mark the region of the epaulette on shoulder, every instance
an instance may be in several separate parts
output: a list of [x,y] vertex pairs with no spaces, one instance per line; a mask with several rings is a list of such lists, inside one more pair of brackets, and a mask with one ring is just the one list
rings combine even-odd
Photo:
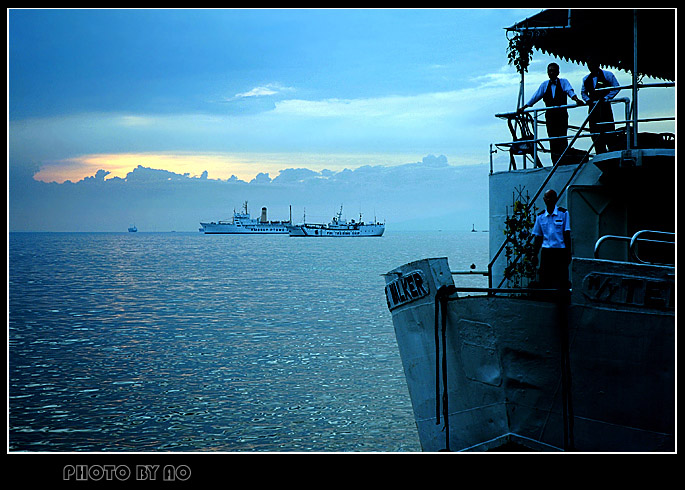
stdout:
[[558,207],[558,210],[562,212],[567,212],[566,208],[560,207]]

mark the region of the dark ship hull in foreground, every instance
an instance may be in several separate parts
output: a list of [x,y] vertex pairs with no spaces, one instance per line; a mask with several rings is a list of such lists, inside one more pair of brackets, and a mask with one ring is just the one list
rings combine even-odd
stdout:
[[[671,135],[638,133],[635,103],[632,120],[625,121],[624,146],[568,164],[549,166],[490,173],[490,252],[487,288],[464,288],[455,283],[446,258],[429,258],[406,264],[387,273],[385,288],[423,451],[488,451],[514,447],[529,451],[642,452],[671,452],[675,450],[675,215],[675,146]],[[510,285],[509,266],[526,257],[501,254],[513,239],[501,242],[512,194],[522,197],[526,188],[536,195],[525,204],[531,210],[546,188],[562,189],[560,203],[569,210],[573,236],[570,289],[541,289],[525,281]],[[570,25],[585,25],[605,12],[593,10],[589,15],[574,10],[567,14]],[[660,11],[662,32],[674,25],[672,11]],[[556,55],[552,37],[541,36],[538,47]],[[640,21],[639,13],[629,12],[632,27],[657,24]],[[550,15],[568,11],[543,11],[536,20],[538,29]],[[582,43],[562,43],[558,46],[582,48]],[[649,40],[648,32],[639,31],[638,39]],[[554,30],[558,36],[575,34]]]
[[[401,287],[394,282],[418,275],[427,296],[402,304],[393,304],[393,319],[422,448],[426,451],[490,450],[512,443],[534,451],[573,449],[584,451],[673,451],[675,419],[673,273],[671,268],[602,260],[574,259],[572,270],[573,292],[569,303],[556,301],[553,293],[538,291],[522,296],[467,296],[451,289],[453,298],[437,299],[454,285],[446,259],[426,259],[400,267],[388,275],[388,290]],[[435,322],[436,304],[440,318]]]

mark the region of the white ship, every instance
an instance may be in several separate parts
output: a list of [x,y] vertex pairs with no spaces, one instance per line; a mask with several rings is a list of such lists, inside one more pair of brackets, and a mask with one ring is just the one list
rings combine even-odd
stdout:
[[[386,273],[386,296],[406,377],[421,446],[424,451],[477,451],[500,450],[614,452],[673,452],[676,446],[675,257],[675,138],[673,133],[648,133],[637,130],[659,120],[675,120],[669,115],[639,119],[637,93],[658,91],[675,83],[638,83],[642,74],[675,81],[675,9],[599,10],[550,9],[511,27],[508,35],[528,36],[536,49],[581,63],[591,51],[605,65],[630,69],[633,81],[615,102],[626,105],[625,118],[618,118],[615,145],[608,152],[590,153],[594,144],[581,157],[566,161],[577,138],[593,136],[583,132],[587,118],[553,167],[537,165],[536,151],[545,149],[534,125],[526,138],[527,150],[522,152],[521,140],[497,145],[512,148],[509,171],[490,171],[490,258],[487,289],[462,286],[452,278],[467,271],[452,271],[446,258],[421,258]],[[572,238],[569,288],[542,289],[526,266],[536,258],[526,245],[528,233],[516,233],[511,221],[524,224],[545,206],[541,198],[546,189],[556,189],[570,216]],[[535,125],[540,108],[498,115],[510,122],[532,112]],[[514,156],[523,156],[523,168],[514,166]],[[529,232],[533,221],[521,228]]]
[[333,217],[331,222],[327,224],[302,223],[302,224],[288,226],[289,235],[292,237],[379,237],[383,235],[385,228],[385,223],[373,222],[375,223],[366,223],[362,221],[361,214],[359,221],[352,220],[348,221],[342,218],[342,205],[340,211]]
[[247,200],[243,205],[243,212],[234,212],[232,220],[221,220],[217,222],[200,222],[201,226],[200,231],[206,234],[287,234],[291,221],[269,221],[267,218],[267,207],[262,207],[260,219],[251,218],[248,211]]

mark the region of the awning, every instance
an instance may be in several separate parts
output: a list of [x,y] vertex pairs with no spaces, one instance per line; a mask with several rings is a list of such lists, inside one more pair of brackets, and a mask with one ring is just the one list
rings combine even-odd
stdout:
[[506,30],[531,33],[533,47],[542,52],[565,60],[583,64],[589,55],[593,54],[602,66],[619,69],[633,73],[633,33],[634,29],[633,14],[637,11],[637,73],[654,78],[675,81],[675,9],[580,9],[552,9],[543,11],[508,28]]

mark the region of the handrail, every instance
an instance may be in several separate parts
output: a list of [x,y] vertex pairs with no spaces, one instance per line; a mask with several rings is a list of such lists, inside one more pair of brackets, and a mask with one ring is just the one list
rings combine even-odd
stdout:
[[593,253],[594,258],[597,259],[599,258],[599,251],[602,244],[609,240],[622,240],[628,242],[630,241],[630,237],[621,236],[615,235],[604,235],[598,239],[595,245]]
[[[534,203],[559,166],[568,150],[578,138],[584,128],[589,121],[590,117],[598,105],[594,105],[590,110],[586,118],[568,146],[564,150],[550,172],[537,191],[533,199],[529,201]],[[492,288],[492,266],[499,256],[505,247],[509,239],[507,236],[495,255],[488,264],[488,286]],[[519,260],[520,255],[517,255],[514,259],[514,263]],[[583,166],[583,162],[581,161],[576,170]],[[498,287],[502,285],[505,279],[503,278]],[[575,171],[571,177],[575,176],[576,172]],[[561,198],[561,193],[557,196]],[[564,190],[567,189],[565,185]]]
[[[567,296],[570,291],[568,288],[560,288],[556,289],[550,288],[499,288],[465,287],[454,286],[456,287],[450,287],[450,292],[454,293],[467,292],[476,292],[492,294],[502,293],[503,294],[536,294],[556,296],[560,295],[563,297]],[[458,300],[459,296],[447,296],[446,300]]]
[[[630,135],[628,129],[630,125],[642,122],[675,121],[675,117],[652,118],[641,119],[631,118],[629,113],[633,110],[629,108],[630,99],[625,97],[621,98],[615,98],[609,101],[611,103],[626,102],[625,119],[622,121],[613,121],[614,124],[625,124],[628,142],[627,148],[630,148]],[[550,141],[556,138],[537,138],[537,113],[547,110],[582,107],[578,104],[569,104],[561,106],[533,108],[522,111],[520,113],[536,113],[534,118],[535,124],[534,133],[536,138],[532,140],[520,140],[512,142],[500,143],[495,143],[494,146],[510,146],[517,143],[538,143],[536,142]],[[671,88],[675,87],[675,82],[659,82],[657,83],[639,83],[635,84],[635,88]],[[594,90],[600,92],[606,92],[616,90],[629,89],[633,89],[633,84],[598,88]],[[494,117],[505,118],[518,114],[518,110],[517,112],[497,113]],[[533,162],[537,156],[537,146],[533,145],[534,153]],[[492,155],[491,157],[490,173],[493,173]],[[596,135],[595,132],[583,137]],[[561,136],[555,139],[570,138]],[[612,124],[610,122],[597,124]],[[493,152],[491,143],[491,156]]]
[[655,243],[666,244],[676,246],[674,241],[653,240],[639,237],[644,234],[655,234],[667,236],[675,239],[675,233],[671,232],[658,231],[654,230],[640,230],[631,237],[612,235],[604,235],[598,239],[595,245],[593,255],[595,259],[599,259],[599,255],[600,247],[606,242],[610,240],[618,240],[627,242],[629,245],[629,256],[638,262],[644,264],[657,264],[656,262],[652,262],[641,259],[636,253],[635,248],[638,242],[647,243]]
[[[537,142],[548,141],[555,139],[569,138],[568,136],[542,139],[537,138],[537,112],[563,108],[571,108],[582,107],[578,104],[568,104],[563,106],[532,108],[520,112],[525,113],[535,112],[534,123],[534,140],[520,140],[512,142],[495,144],[495,146],[510,146],[514,144],[527,143],[533,143],[533,163],[537,158]],[[671,120],[675,120],[675,117],[639,119],[635,117],[631,120],[630,113],[637,108],[629,109],[629,99],[625,97],[612,99],[610,103],[624,102],[626,106],[625,113],[625,120],[614,124],[621,124],[625,123],[626,129],[627,144],[626,148],[631,148],[631,137],[630,124],[633,124],[633,131],[636,131],[638,122],[647,122]],[[596,136],[596,132],[581,136],[596,105],[589,111],[585,120],[573,137],[571,143],[567,146],[530,202],[534,203],[555,172],[566,153],[580,137]],[[636,88],[663,87],[676,87],[674,82],[644,84],[640,83],[615,87],[598,88],[597,91],[610,91],[630,88],[634,89],[634,98],[637,98]],[[487,271],[489,287],[492,288],[492,267],[508,243],[509,238],[507,236],[487,266]],[[567,182],[557,196],[561,197],[585,162],[581,160]],[[490,173],[493,174],[493,166],[492,155],[495,151],[491,142],[490,147]],[[494,116],[501,118],[511,117],[519,113],[520,111],[510,113],[501,113]],[[594,145],[594,141],[586,152],[588,156]],[[646,240],[636,238],[635,242],[631,242],[631,246],[640,241]],[[514,263],[519,260],[520,254],[514,258]],[[504,284],[504,277],[499,285]],[[525,155],[524,157],[524,169],[525,167]],[[637,101],[632,104],[636,105]]]
[[522,111],[507,112],[495,114],[495,117],[501,118],[505,118],[511,116],[521,113],[530,113],[542,111],[553,110],[565,108],[571,108],[582,107],[585,105],[577,104],[566,104],[568,105],[554,106],[547,106],[535,108],[526,109]]
[[[675,82],[660,82],[658,83],[648,83],[650,84],[638,83],[637,86],[639,88],[670,87],[675,87]],[[595,91],[598,92],[618,90],[625,89],[633,89],[633,84],[627,84],[629,85],[614,86],[595,88]]]
[[[647,264],[650,263],[655,263],[643,260],[638,256],[635,250],[635,246],[637,245],[638,241],[654,243],[671,244],[675,247],[675,233],[669,232],[660,231],[652,230],[641,230],[634,234],[630,239],[630,247],[629,249],[631,254],[638,262]],[[651,234],[664,235],[673,238],[673,241],[651,240],[647,239],[639,238],[639,236],[647,233]]]
[[[564,139],[569,140],[570,136],[562,136],[543,138],[537,138],[539,122],[537,118],[539,112],[544,112],[550,110],[584,107],[587,104],[565,104],[567,105],[533,108],[522,111],[511,112],[495,114],[495,116],[503,119],[507,119],[518,114],[534,113],[533,121],[534,125],[533,132],[534,136],[534,140],[517,140],[512,142],[502,143],[496,143],[495,146],[511,146],[515,144],[527,143],[531,143],[533,148],[533,154],[532,156],[533,162],[537,161],[537,147],[536,143],[555,140]],[[627,143],[627,147],[629,147],[630,138],[629,123],[634,122],[629,118],[630,110],[629,105],[631,100],[625,96],[620,98],[614,98],[608,101],[611,104],[624,103],[625,120],[618,122],[601,122],[597,124],[621,124],[625,122]],[[625,88],[623,87],[607,87],[599,90],[607,90]],[[595,136],[599,133],[590,133],[581,137],[590,137]],[[582,132],[584,128],[580,127],[577,131]],[[639,122],[647,122],[645,119]],[[524,158],[524,170],[525,168],[525,156]],[[491,162],[491,173],[493,172]]]
[[469,270],[467,271],[451,271],[452,276],[453,275],[481,275],[485,276],[489,275],[487,270]]

